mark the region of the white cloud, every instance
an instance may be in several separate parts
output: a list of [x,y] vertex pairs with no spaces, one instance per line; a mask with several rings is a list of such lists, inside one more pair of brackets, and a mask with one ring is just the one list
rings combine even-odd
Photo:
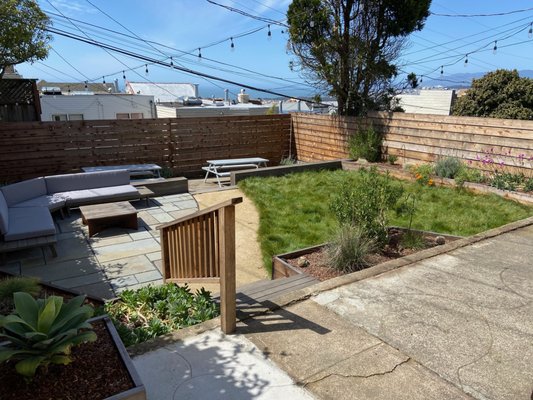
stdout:
[[[74,0],[51,0],[50,2],[53,6],[49,11],[54,13],[58,13],[58,9],[62,13],[66,15],[73,16],[78,16],[82,14],[93,14],[97,12],[95,8],[91,6],[87,3],[81,3]],[[57,10],[53,8],[58,8]]]

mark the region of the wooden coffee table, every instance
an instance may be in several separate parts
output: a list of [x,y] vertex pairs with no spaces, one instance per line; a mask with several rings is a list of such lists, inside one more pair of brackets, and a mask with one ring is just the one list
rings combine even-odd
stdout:
[[137,211],[127,200],[126,202],[106,203],[94,205],[82,206],[80,208],[83,224],[88,225],[89,231],[89,237],[109,227],[120,227],[138,230],[137,215]]

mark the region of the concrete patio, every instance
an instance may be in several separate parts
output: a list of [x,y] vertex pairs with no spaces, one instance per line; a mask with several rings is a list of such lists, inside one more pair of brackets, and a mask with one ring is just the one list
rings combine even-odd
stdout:
[[8,253],[6,265],[0,266],[0,270],[13,274],[36,277],[59,286],[106,299],[112,298],[126,288],[133,289],[149,284],[162,283],[161,266],[161,253],[159,241],[159,233],[156,226],[194,212],[199,208],[192,194],[186,193],[154,198],[150,199],[148,206],[144,200],[130,203],[138,210],[139,230],[109,228],[89,238],[87,227],[82,224],[79,209],[71,210],[70,216],[63,219],[55,218],[58,235],[57,252],[59,257],[53,258],[47,248],[35,248]]

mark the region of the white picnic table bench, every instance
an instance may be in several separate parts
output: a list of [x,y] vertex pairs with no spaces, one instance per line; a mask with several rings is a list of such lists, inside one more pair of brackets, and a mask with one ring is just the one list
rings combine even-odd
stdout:
[[221,177],[226,177],[231,175],[231,171],[226,171],[230,169],[235,169],[258,168],[261,166],[266,166],[269,160],[264,158],[256,157],[251,158],[226,159],[216,160],[207,160],[208,166],[202,168],[206,173],[204,180],[205,183],[210,174],[214,175],[217,179],[219,187],[222,187],[220,180]]
[[154,164],[133,164],[129,165],[104,166],[86,167],[80,168],[85,172],[98,172],[103,171],[124,170],[128,170],[130,174],[130,177],[141,176],[145,176],[150,175],[156,178],[161,178],[160,172],[162,168],[158,165]]

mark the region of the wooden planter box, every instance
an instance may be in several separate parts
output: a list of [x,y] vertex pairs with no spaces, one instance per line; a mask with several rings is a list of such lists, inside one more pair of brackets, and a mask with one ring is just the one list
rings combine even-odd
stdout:
[[[272,270],[271,279],[277,279],[289,277],[298,274],[307,274],[299,268],[295,268],[285,260],[295,258],[309,254],[321,249],[327,245],[327,243],[322,244],[274,256],[272,260]],[[447,242],[460,239],[463,237],[438,233],[411,229],[412,232],[418,233],[433,237],[440,236],[444,237]],[[392,229],[406,230],[405,228],[397,227],[389,227]]]
[[99,320],[103,320],[119,354],[123,364],[127,371],[134,385],[134,387],[128,390],[106,398],[105,400],[147,400],[146,391],[126,349],[120,338],[118,333],[111,320],[107,315],[92,318],[89,322],[94,322]]

